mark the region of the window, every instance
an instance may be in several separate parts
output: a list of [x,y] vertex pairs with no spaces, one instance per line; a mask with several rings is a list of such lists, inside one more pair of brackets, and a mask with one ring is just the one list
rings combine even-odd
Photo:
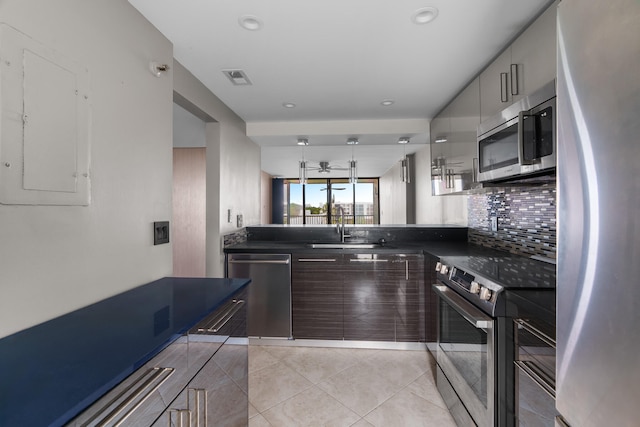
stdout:
[[284,224],[335,224],[341,208],[344,214],[345,223],[352,224],[379,224],[378,179],[359,179],[357,184],[349,184],[348,179],[309,179],[307,185],[301,185],[297,179],[285,180]]

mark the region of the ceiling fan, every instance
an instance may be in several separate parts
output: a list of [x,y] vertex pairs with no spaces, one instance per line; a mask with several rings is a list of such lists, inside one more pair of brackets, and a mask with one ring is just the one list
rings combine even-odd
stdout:
[[328,161],[320,161],[318,166],[317,167],[311,166],[306,165],[306,169],[312,171],[317,171],[320,173],[330,173],[331,171],[340,170],[347,170],[349,169],[345,167],[335,166],[331,166]]

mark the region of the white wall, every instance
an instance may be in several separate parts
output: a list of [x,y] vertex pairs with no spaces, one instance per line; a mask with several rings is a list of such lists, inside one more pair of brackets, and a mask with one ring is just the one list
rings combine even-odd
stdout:
[[153,246],[152,222],[169,219],[171,215],[172,150],[172,71],[157,79],[148,69],[150,60],[172,64],[172,45],[125,0],[2,0],[0,4],[1,20],[68,57],[88,67],[90,76],[91,128],[91,205],[86,207],[40,206],[0,206],[0,337],[4,336],[117,293],[172,273],[171,244]]
[[272,183],[273,177],[267,173],[263,171],[261,174],[261,217],[260,224],[270,224],[272,221]]
[[192,148],[197,147],[206,147],[206,123],[202,120],[180,106],[174,103],[173,106],[173,143],[174,147]]
[[468,196],[461,195],[443,196],[432,196],[431,183],[431,162],[430,147],[428,144],[423,148],[415,153],[414,171],[416,175],[415,183],[416,187],[416,224],[448,224],[467,225],[467,200]]
[[[240,118],[212,93],[183,66],[174,60],[174,89],[176,93],[217,122],[208,122],[206,126],[207,150],[207,277],[222,277],[223,273],[222,235],[238,229],[236,221],[237,215],[242,214],[244,226],[260,224],[260,191],[261,185],[260,148],[246,136],[246,124]],[[232,210],[232,223],[227,222],[227,209]]]

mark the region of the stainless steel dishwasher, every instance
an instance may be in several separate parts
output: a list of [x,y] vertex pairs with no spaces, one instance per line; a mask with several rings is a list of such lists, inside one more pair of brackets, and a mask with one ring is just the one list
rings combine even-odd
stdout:
[[292,335],[291,304],[291,254],[227,254],[227,277],[232,278],[248,278],[252,280],[248,290],[247,317],[247,332],[249,337],[290,339]]

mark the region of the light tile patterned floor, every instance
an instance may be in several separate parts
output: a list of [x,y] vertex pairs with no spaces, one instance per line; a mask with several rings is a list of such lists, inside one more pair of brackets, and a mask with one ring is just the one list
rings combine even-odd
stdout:
[[260,346],[250,345],[249,350],[249,427],[353,426],[357,427],[416,426],[456,427],[451,417],[435,386],[433,361],[426,351],[409,351],[327,348]]

